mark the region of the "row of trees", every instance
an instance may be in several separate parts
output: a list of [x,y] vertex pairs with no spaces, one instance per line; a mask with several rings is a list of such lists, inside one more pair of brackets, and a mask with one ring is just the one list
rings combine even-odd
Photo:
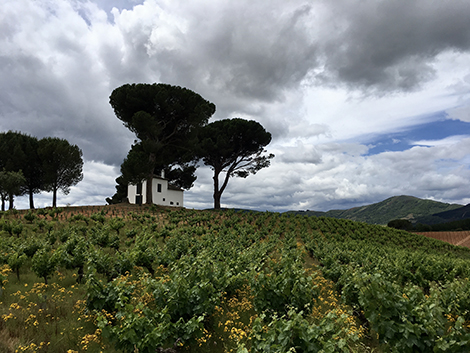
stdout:
[[[114,90],[110,97],[110,103],[116,115],[128,129],[135,133],[137,139],[121,166],[121,176],[117,178],[116,194],[111,198],[106,199],[108,203],[119,203],[127,196],[127,185],[131,183],[135,184],[145,180],[150,184],[154,176],[159,174],[163,170],[170,182],[184,189],[192,187],[196,178],[195,173],[199,160],[214,170],[214,208],[219,210],[221,196],[227,185],[230,177],[235,176],[245,178],[250,174],[254,174],[261,169],[269,166],[274,154],[265,154],[265,147],[271,142],[271,135],[258,122],[241,119],[225,119],[208,124],[208,120],[215,112],[216,106],[189,89],[165,84],[126,84]],[[152,204],[152,190],[147,188],[146,201]],[[222,181],[218,179],[224,173]]]
[[68,195],[71,186],[75,185],[83,179],[83,166],[82,151],[78,146],[70,144],[67,140],[54,137],[48,137],[41,139],[18,132],[9,131],[0,133],[0,194],[3,212],[5,208],[5,202],[9,201],[9,209],[13,209],[14,196],[29,195],[30,208],[34,209],[34,202],[33,195],[43,191],[52,192],[53,196],[52,206],[56,207],[58,190]]

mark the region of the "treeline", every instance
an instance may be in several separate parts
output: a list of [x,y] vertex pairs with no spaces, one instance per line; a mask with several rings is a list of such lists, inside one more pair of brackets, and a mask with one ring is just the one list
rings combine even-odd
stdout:
[[414,224],[410,221],[405,219],[398,219],[390,221],[387,225],[390,227],[403,230],[410,231],[426,232],[429,231],[455,231],[470,230],[470,219],[465,219],[454,221],[436,224],[429,225],[420,223]]
[[52,207],[56,207],[57,199],[57,191],[61,191],[65,194],[69,193],[71,186],[75,185],[83,179],[83,164],[82,151],[78,146],[70,144],[67,140],[54,137],[38,138],[19,132],[8,131],[0,133],[0,186],[1,210],[5,211],[5,202],[9,203],[9,209],[14,208],[14,196],[29,195],[30,208],[34,210],[34,202],[33,195],[44,191],[53,193]]

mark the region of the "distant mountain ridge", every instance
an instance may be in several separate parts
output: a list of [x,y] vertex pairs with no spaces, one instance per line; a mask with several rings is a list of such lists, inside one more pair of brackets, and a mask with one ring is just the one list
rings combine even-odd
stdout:
[[385,225],[390,221],[396,219],[407,219],[414,223],[435,224],[464,218],[470,218],[470,205],[465,206],[458,204],[452,204],[423,199],[411,196],[402,195],[392,197],[380,202],[368,205],[353,208],[345,210],[331,210],[326,212],[316,211],[288,211],[291,213],[320,217],[320,216],[353,220],[373,224],[380,224]]

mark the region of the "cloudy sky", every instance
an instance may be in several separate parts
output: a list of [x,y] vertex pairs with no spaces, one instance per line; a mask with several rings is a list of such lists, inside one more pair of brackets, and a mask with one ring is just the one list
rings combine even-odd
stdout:
[[[276,155],[270,167],[244,179],[232,179],[222,198],[222,206],[274,211],[343,209],[377,202],[396,195],[409,195],[451,203],[470,204],[470,8],[467,0],[440,1],[418,0],[403,1],[373,0],[238,0],[3,0],[0,9],[0,131],[16,130],[42,138],[46,136],[65,138],[82,149],[85,161],[84,178],[68,195],[59,195],[59,205],[105,204],[105,198],[113,195],[120,165],[135,138],[115,116],[109,102],[109,94],[122,84],[162,82],[187,87],[218,106],[213,120],[235,117],[256,120],[272,133],[273,139],[267,150]],[[201,165],[194,187],[185,194],[185,207],[198,209],[212,206],[212,170]],[[36,206],[43,207],[53,203],[50,194],[35,195]],[[16,199],[16,208],[28,208],[27,198]]]

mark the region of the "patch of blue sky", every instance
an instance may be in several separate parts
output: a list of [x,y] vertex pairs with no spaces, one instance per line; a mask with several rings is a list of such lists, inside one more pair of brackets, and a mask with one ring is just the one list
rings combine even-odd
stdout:
[[396,132],[375,136],[371,139],[365,142],[369,148],[367,155],[373,155],[388,151],[403,151],[411,148],[414,146],[431,146],[436,141],[448,139],[454,136],[457,138],[464,136],[470,136],[470,123],[457,120],[448,120],[443,117],[437,120],[412,126]]

